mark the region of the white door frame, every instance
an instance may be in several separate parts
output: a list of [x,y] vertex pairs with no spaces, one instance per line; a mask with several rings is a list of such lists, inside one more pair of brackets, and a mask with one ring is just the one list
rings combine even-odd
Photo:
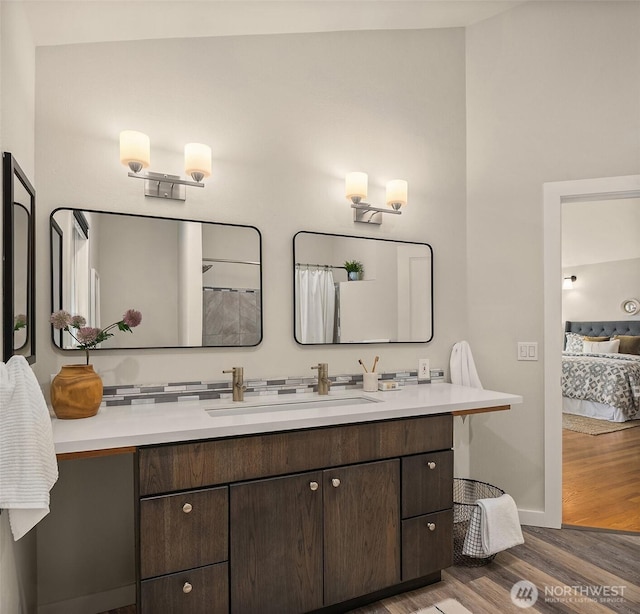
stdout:
[[543,187],[544,195],[544,402],[544,438],[545,509],[543,526],[560,528],[562,520],[562,494],[561,357],[563,345],[562,300],[561,225],[561,205],[566,202],[575,202],[640,197],[640,175],[625,176],[545,183]]

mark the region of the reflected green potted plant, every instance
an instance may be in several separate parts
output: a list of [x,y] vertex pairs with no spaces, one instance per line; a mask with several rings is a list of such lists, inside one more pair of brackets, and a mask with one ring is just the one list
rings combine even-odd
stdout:
[[364,270],[363,264],[355,259],[350,261],[344,261],[344,267],[347,272],[348,277],[349,281],[360,280],[363,278]]
[[13,331],[16,332],[22,328],[26,328],[27,324],[27,316],[24,314],[20,314],[15,316],[14,320],[14,324]]
[[114,335],[114,328],[126,332],[134,332],[130,330],[142,322],[142,313],[133,309],[128,309],[120,320],[102,329],[86,326],[86,319],[80,315],[72,315],[64,309],[51,314],[50,322],[56,330],[65,330],[85,352],[86,364],[64,365],[53,380],[51,386],[51,402],[56,416],[61,419],[70,419],[90,417],[97,413],[102,399],[103,388],[102,381],[89,362],[89,350]]

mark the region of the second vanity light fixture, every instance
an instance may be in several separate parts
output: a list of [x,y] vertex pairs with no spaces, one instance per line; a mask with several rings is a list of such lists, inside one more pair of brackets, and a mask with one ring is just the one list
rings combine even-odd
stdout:
[[164,173],[151,172],[141,173],[143,169],[148,167],[150,163],[150,139],[145,133],[129,130],[120,132],[120,162],[131,169],[127,176],[145,180],[145,196],[184,201],[186,197],[184,186],[204,187],[202,180],[211,175],[211,147],[198,143],[189,143],[185,145],[185,171],[194,181],[182,179],[178,176]]
[[368,186],[368,175],[363,172],[349,172],[345,178],[345,187],[346,197],[352,201],[351,206],[354,210],[354,222],[358,222],[381,225],[382,221],[382,214],[387,213],[399,215],[401,207],[407,204],[408,182],[401,179],[390,180],[386,185],[386,203],[390,208],[379,208],[363,201],[367,198]]

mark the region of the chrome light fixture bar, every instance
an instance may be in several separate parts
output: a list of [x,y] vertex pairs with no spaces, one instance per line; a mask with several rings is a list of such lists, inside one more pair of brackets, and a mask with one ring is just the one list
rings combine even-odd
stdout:
[[360,172],[351,172],[346,175],[345,182],[346,197],[351,200],[351,207],[354,211],[354,222],[366,223],[380,225],[382,221],[382,214],[387,213],[398,215],[402,213],[399,209],[407,203],[407,197],[408,185],[406,181],[400,179],[389,181],[386,187],[386,201],[389,208],[378,208],[362,200],[367,197],[368,185],[368,177],[366,173]]
[[205,187],[205,183],[181,179],[179,176],[161,173],[151,172],[141,173],[129,172],[128,176],[134,178],[145,179],[144,192],[145,196],[185,201],[186,199],[186,191],[184,186]]
[[179,176],[163,173],[151,172],[141,173],[142,169],[148,167],[150,162],[150,144],[149,137],[141,132],[127,130],[120,133],[120,161],[130,168],[129,177],[145,180],[145,196],[175,200],[186,201],[186,195],[185,186],[204,187],[203,179],[211,174],[211,149],[206,145],[195,143],[188,143],[185,147],[185,171],[192,177],[193,181],[180,178]]

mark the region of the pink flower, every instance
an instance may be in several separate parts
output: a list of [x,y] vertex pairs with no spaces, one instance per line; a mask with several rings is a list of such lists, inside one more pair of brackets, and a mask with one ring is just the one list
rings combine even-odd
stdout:
[[136,327],[140,324],[142,320],[142,316],[141,312],[133,309],[128,309],[123,316],[123,320],[125,324],[131,328]]
[[86,324],[86,320],[83,316],[79,315],[74,315],[71,319],[71,326],[78,329],[84,327]]
[[55,329],[61,330],[66,328],[72,323],[72,318],[68,311],[62,310],[52,313],[50,318],[50,322]]
[[77,339],[81,345],[89,345],[95,343],[101,331],[99,328],[83,327],[78,330],[77,335]]

